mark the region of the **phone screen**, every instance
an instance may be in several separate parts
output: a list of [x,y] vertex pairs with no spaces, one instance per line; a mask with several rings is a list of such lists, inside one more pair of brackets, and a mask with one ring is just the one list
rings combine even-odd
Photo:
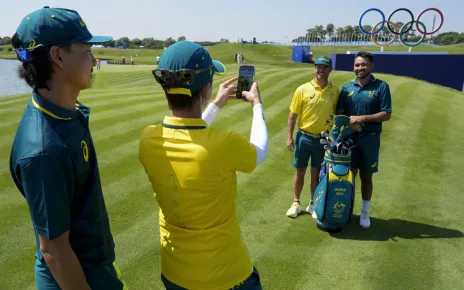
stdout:
[[255,72],[255,67],[251,65],[241,65],[239,69],[239,74],[237,88],[237,93],[236,98],[238,99],[242,99],[242,92],[244,91],[248,91],[250,90],[254,80]]

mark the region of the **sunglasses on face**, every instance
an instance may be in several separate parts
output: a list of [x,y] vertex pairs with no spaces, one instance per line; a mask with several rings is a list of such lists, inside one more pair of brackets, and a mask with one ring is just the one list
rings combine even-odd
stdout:
[[196,76],[208,70],[212,70],[212,67],[208,67],[200,70],[183,69],[176,71],[157,69],[153,70],[152,73],[155,79],[159,84],[163,86],[176,87],[180,85],[191,85],[194,81]]

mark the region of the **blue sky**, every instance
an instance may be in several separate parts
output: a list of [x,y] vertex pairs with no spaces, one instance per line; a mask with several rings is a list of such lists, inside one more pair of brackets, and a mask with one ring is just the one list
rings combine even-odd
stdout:
[[[397,8],[409,8],[416,16],[426,8],[439,8],[443,13],[445,18],[443,26],[438,33],[449,31],[464,32],[464,19],[462,15],[464,8],[464,0],[410,0],[407,6],[405,0],[381,0],[363,1],[332,0],[322,1],[300,0],[226,0],[134,0],[130,1],[114,0],[50,0],[46,1],[30,0],[13,0],[2,3],[2,14],[0,18],[0,36],[12,36],[21,19],[28,13],[43,6],[70,8],[79,11],[92,34],[97,35],[110,35],[116,38],[124,36],[131,38],[153,37],[157,39],[176,38],[184,34],[188,40],[199,41],[219,41],[222,37],[236,42],[238,37],[249,40],[256,36],[257,41],[286,41],[304,34],[307,28],[320,24],[325,25],[332,22],[335,26],[357,25],[361,14],[368,8],[378,8],[384,11],[386,18]],[[375,12],[371,12],[363,19],[363,24],[376,25],[382,18]],[[427,12],[420,20],[431,30],[433,12]],[[410,21],[407,13],[401,12],[392,17],[394,21]],[[441,20],[437,17],[437,26]]]

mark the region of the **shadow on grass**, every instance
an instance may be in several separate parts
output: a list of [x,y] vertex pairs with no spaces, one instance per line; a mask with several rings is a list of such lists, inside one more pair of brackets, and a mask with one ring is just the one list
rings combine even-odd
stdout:
[[370,217],[371,223],[370,229],[364,229],[359,226],[359,215],[353,215],[350,223],[346,225],[342,231],[337,233],[328,233],[333,237],[339,239],[364,240],[369,241],[386,241],[390,240],[397,241],[396,238],[411,239],[445,238],[464,238],[464,233],[458,230],[443,228],[430,225],[407,221],[399,219],[392,219],[386,220]]

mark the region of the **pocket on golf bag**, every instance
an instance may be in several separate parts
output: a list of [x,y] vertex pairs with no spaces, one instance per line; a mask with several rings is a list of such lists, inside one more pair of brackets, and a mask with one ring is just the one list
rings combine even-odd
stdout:
[[344,224],[348,222],[351,217],[354,198],[353,192],[353,188],[352,183],[346,180],[341,180],[338,179],[330,181],[329,182],[327,191],[326,204],[325,220],[329,223],[340,224]]
[[315,211],[318,219],[324,222],[336,224],[342,224],[346,223],[350,220],[352,213],[354,201],[354,190],[352,182],[352,173],[346,165],[336,165],[334,166],[326,166],[326,173],[317,187],[314,195]]
[[327,178],[328,178],[327,174],[321,175],[321,179],[318,185],[315,190],[314,195],[314,209],[319,219],[323,219],[325,212],[325,207],[327,195]]

